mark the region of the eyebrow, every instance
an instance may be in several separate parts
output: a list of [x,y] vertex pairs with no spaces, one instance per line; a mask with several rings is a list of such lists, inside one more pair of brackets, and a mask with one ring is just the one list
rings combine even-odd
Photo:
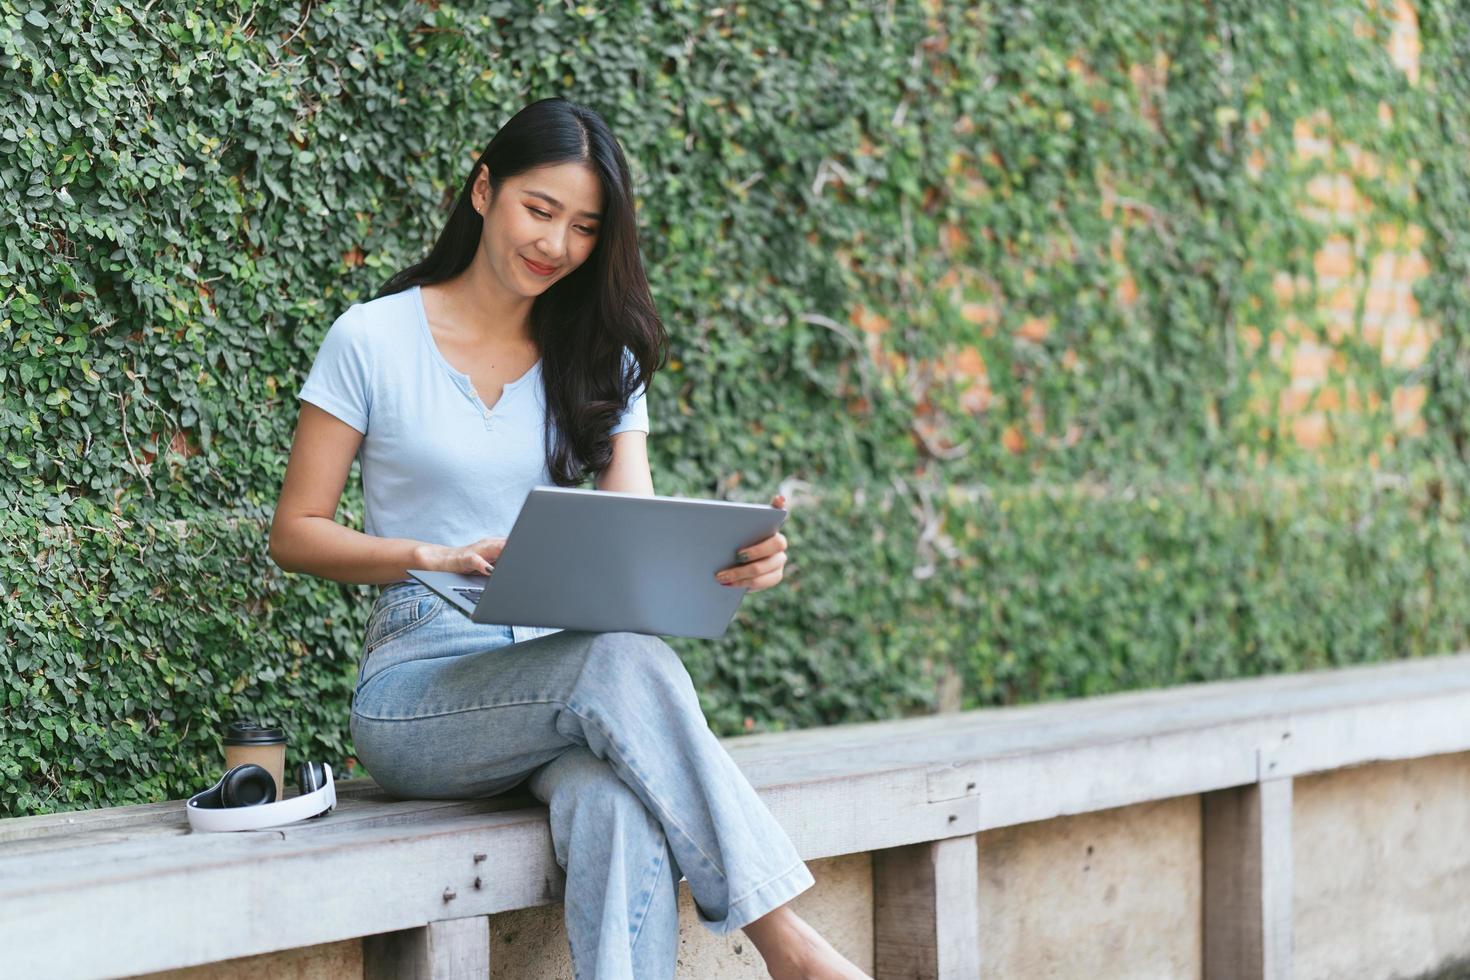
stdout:
[[[554,198],[543,192],[532,190],[525,190],[525,194],[542,199],[558,209],[564,206]],[[596,220],[600,220],[602,216],[600,212],[584,211],[578,212],[579,214]]]

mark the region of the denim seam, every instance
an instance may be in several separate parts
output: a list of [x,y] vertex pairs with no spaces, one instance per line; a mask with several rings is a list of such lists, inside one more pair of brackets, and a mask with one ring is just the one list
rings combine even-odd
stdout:
[[647,920],[648,912],[652,905],[658,889],[658,877],[662,870],[667,856],[668,848],[666,844],[660,850],[657,865],[654,870],[649,889],[649,898],[639,914],[638,925],[630,941],[630,949],[635,947],[643,927]]
[[[442,602],[433,604],[429,612],[413,620],[389,634],[376,638],[370,647],[365,644],[364,656],[370,656],[387,643],[402,636],[421,625],[425,624],[438,615],[444,606]],[[384,614],[391,609],[395,609],[401,604],[407,604],[411,602],[420,602],[425,598],[420,596],[384,608]]]
[[[463,713],[484,710],[491,708],[535,704],[558,704],[566,706],[566,702],[557,698],[532,698],[502,701],[399,717],[390,717],[371,715],[361,712],[356,712],[360,718],[373,721],[402,722],[423,721]],[[385,669],[382,674],[394,668],[390,667]]]
[[727,914],[738,905],[770,885],[789,875],[804,864],[803,859],[798,860],[780,872],[763,881],[738,897],[728,900]]

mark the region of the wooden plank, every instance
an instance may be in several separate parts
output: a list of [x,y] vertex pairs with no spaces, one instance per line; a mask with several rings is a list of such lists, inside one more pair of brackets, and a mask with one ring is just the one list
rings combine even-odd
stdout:
[[1291,834],[1293,783],[1288,777],[1202,795],[1204,980],[1288,980],[1291,974],[1292,853]]
[[[421,800],[389,805],[339,799],[338,807],[328,817],[259,830],[224,834],[195,833],[189,832],[182,802],[176,802],[174,826],[151,825],[143,830],[122,834],[119,840],[108,839],[117,832],[82,835],[51,836],[0,844],[0,902],[4,901],[6,877],[19,877],[38,882],[57,875],[63,880],[79,871],[124,865],[139,871],[223,860],[231,854],[251,860],[269,840],[322,838],[372,827],[404,827],[409,834],[438,820],[525,809],[527,805],[541,806],[528,792],[476,800]],[[74,839],[76,846],[65,846]],[[44,861],[34,857],[45,854]]]
[[1392,711],[1395,703],[1440,697],[1463,701],[1470,696],[1470,654],[1318,672],[1196,685],[1002,709],[984,709],[965,713],[729,738],[723,743],[754,785],[769,785],[878,770],[1026,754],[1177,732],[1264,724],[1268,729],[1285,719],[1333,713],[1375,704]]
[[490,980],[490,933],[488,916],[471,916],[463,918],[429,923],[422,927],[368,936],[363,941],[364,980]]
[[[545,809],[438,820],[432,830],[380,827],[333,835],[285,837],[270,832],[209,835],[217,861],[165,862],[163,868],[104,867],[84,889],[61,887],[55,879],[24,883],[0,871],[6,898],[0,901],[0,948],[6,949],[5,975],[81,980],[147,973],[422,926],[428,923],[546,904],[560,900],[565,880],[554,858]],[[85,933],[87,942],[64,942],[63,937]],[[250,860],[239,857],[252,842]]]
[[[79,835],[102,831],[118,831],[160,825],[171,828],[188,827],[178,800],[158,803],[99,808],[12,818],[0,820],[0,844],[12,841],[59,835]],[[361,778],[335,782],[339,805],[349,799],[366,803],[376,801],[389,802],[393,800],[370,779]],[[286,792],[286,799],[300,794],[299,790],[293,787]]]
[[982,975],[979,937],[979,885],[976,835],[967,835],[873,852],[875,980],[974,980]]
[[786,832],[804,860],[870,851],[957,835],[974,834],[979,827],[979,796],[974,790],[961,797],[930,802],[928,795],[928,771],[920,769],[877,773],[804,784],[756,788],[764,803]]

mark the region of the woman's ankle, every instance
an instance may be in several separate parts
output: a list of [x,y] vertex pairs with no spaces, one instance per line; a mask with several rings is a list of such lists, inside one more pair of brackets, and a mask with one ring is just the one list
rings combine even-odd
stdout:
[[806,976],[808,957],[813,948],[807,938],[811,928],[790,907],[789,903],[775,909],[744,927],[744,932],[760,952],[772,977],[778,980],[788,977],[797,978]]

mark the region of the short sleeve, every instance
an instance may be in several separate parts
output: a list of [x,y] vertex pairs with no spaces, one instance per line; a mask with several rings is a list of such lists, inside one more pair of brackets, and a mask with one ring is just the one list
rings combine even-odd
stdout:
[[[649,432],[649,425],[645,395],[645,386],[640,386],[630,399],[628,407],[617,424],[611,430],[609,435],[615,435],[621,432],[632,430]],[[633,354],[625,348],[624,365],[625,370],[632,370],[634,365]]]
[[333,322],[322,342],[306,380],[298,393],[299,399],[316,405],[362,433],[366,434],[371,409],[370,362],[367,340],[360,317],[360,304],[354,304]]

